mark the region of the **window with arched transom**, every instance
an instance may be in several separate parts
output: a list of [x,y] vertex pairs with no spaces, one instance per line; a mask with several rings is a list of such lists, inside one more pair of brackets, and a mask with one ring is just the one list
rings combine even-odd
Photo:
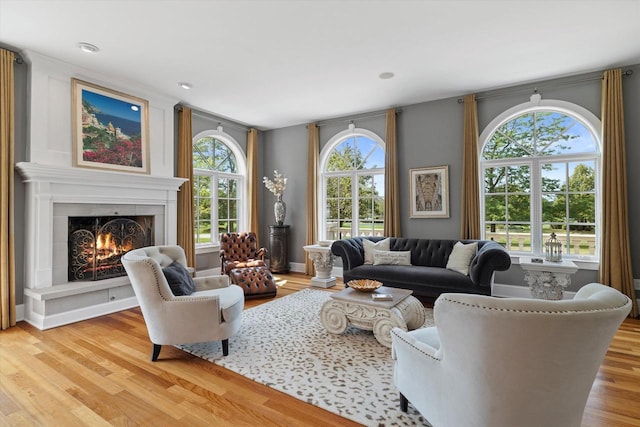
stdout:
[[601,153],[600,132],[600,121],[589,111],[577,105],[562,101],[542,101],[539,95],[534,95],[529,103],[522,104],[503,113],[490,123],[480,137],[480,160],[481,203],[483,238],[496,240],[513,253],[540,256],[544,255],[545,243],[553,232],[562,243],[564,257],[597,261],[599,252],[598,243],[599,226]]
[[246,159],[239,145],[231,136],[220,130],[202,132],[193,138],[193,187],[194,209],[194,239],[197,246],[217,244],[221,233],[232,232],[237,232],[246,228],[245,186],[246,172]]
[[348,130],[338,133],[327,143],[320,156],[320,188],[319,192],[321,196],[319,217],[320,221],[320,238],[334,240],[354,236],[382,236],[384,227],[384,213],[385,145],[383,140],[373,132],[355,127],[351,125]]

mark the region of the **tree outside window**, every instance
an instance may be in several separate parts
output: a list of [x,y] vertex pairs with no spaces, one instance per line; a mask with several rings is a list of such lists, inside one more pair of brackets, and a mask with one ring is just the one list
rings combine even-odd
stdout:
[[193,151],[193,165],[194,169],[193,178],[194,210],[194,238],[197,245],[216,244],[220,233],[237,232],[243,228],[244,172],[244,159],[235,142],[231,137],[218,131],[222,135],[210,134],[200,135],[194,138]]
[[480,160],[482,179],[483,230],[484,238],[498,241],[510,251],[540,255],[544,253],[544,243],[553,231],[565,245],[563,251],[566,255],[590,258],[597,257],[597,212],[599,192],[597,188],[600,155],[596,136],[585,120],[576,115],[547,108],[537,108],[511,117],[494,127],[485,141]]
[[324,156],[325,160],[321,167],[324,204],[324,210],[321,214],[324,224],[322,232],[326,239],[334,240],[354,236],[382,236],[384,227],[384,146],[382,140],[373,133],[354,130],[339,134],[327,144],[328,155]]

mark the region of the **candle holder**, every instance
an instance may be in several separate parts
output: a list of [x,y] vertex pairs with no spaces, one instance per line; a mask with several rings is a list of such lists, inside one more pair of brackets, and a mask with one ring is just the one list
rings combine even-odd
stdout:
[[556,234],[552,232],[549,239],[545,243],[545,260],[551,262],[562,262],[562,243],[557,239]]

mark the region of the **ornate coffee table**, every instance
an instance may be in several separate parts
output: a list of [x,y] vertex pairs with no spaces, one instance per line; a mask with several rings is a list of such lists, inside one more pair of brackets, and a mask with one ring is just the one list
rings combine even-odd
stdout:
[[[391,347],[391,339],[390,332],[394,327],[398,327],[406,331],[416,329],[422,326],[425,321],[425,312],[424,307],[420,301],[411,295],[411,290],[392,288],[383,286],[372,292],[360,292],[350,288],[331,295],[331,299],[323,304],[320,312],[322,324],[332,334],[342,334],[350,324],[361,329],[373,331],[375,337],[379,343],[387,347]],[[371,298],[374,293],[391,295],[393,299],[389,301],[375,301]]]

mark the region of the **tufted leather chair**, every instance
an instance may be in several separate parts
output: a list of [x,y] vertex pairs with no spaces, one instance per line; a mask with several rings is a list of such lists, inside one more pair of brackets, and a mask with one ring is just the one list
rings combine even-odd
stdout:
[[591,388],[614,334],[631,309],[631,300],[613,288],[593,282],[582,287],[572,300],[551,301],[517,298],[503,298],[446,292],[436,300],[434,308],[435,326],[407,332],[395,327],[392,331],[392,354],[395,361],[394,382],[400,393],[400,409],[407,412],[409,402],[435,427],[457,426],[528,427],[552,426],[579,427]]
[[229,275],[232,270],[237,268],[254,267],[265,267],[266,265],[264,260],[266,255],[266,248],[257,249],[257,235],[253,232],[242,232],[240,233],[226,233],[222,234],[220,239],[221,249],[220,253],[221,261],[221,273]]

